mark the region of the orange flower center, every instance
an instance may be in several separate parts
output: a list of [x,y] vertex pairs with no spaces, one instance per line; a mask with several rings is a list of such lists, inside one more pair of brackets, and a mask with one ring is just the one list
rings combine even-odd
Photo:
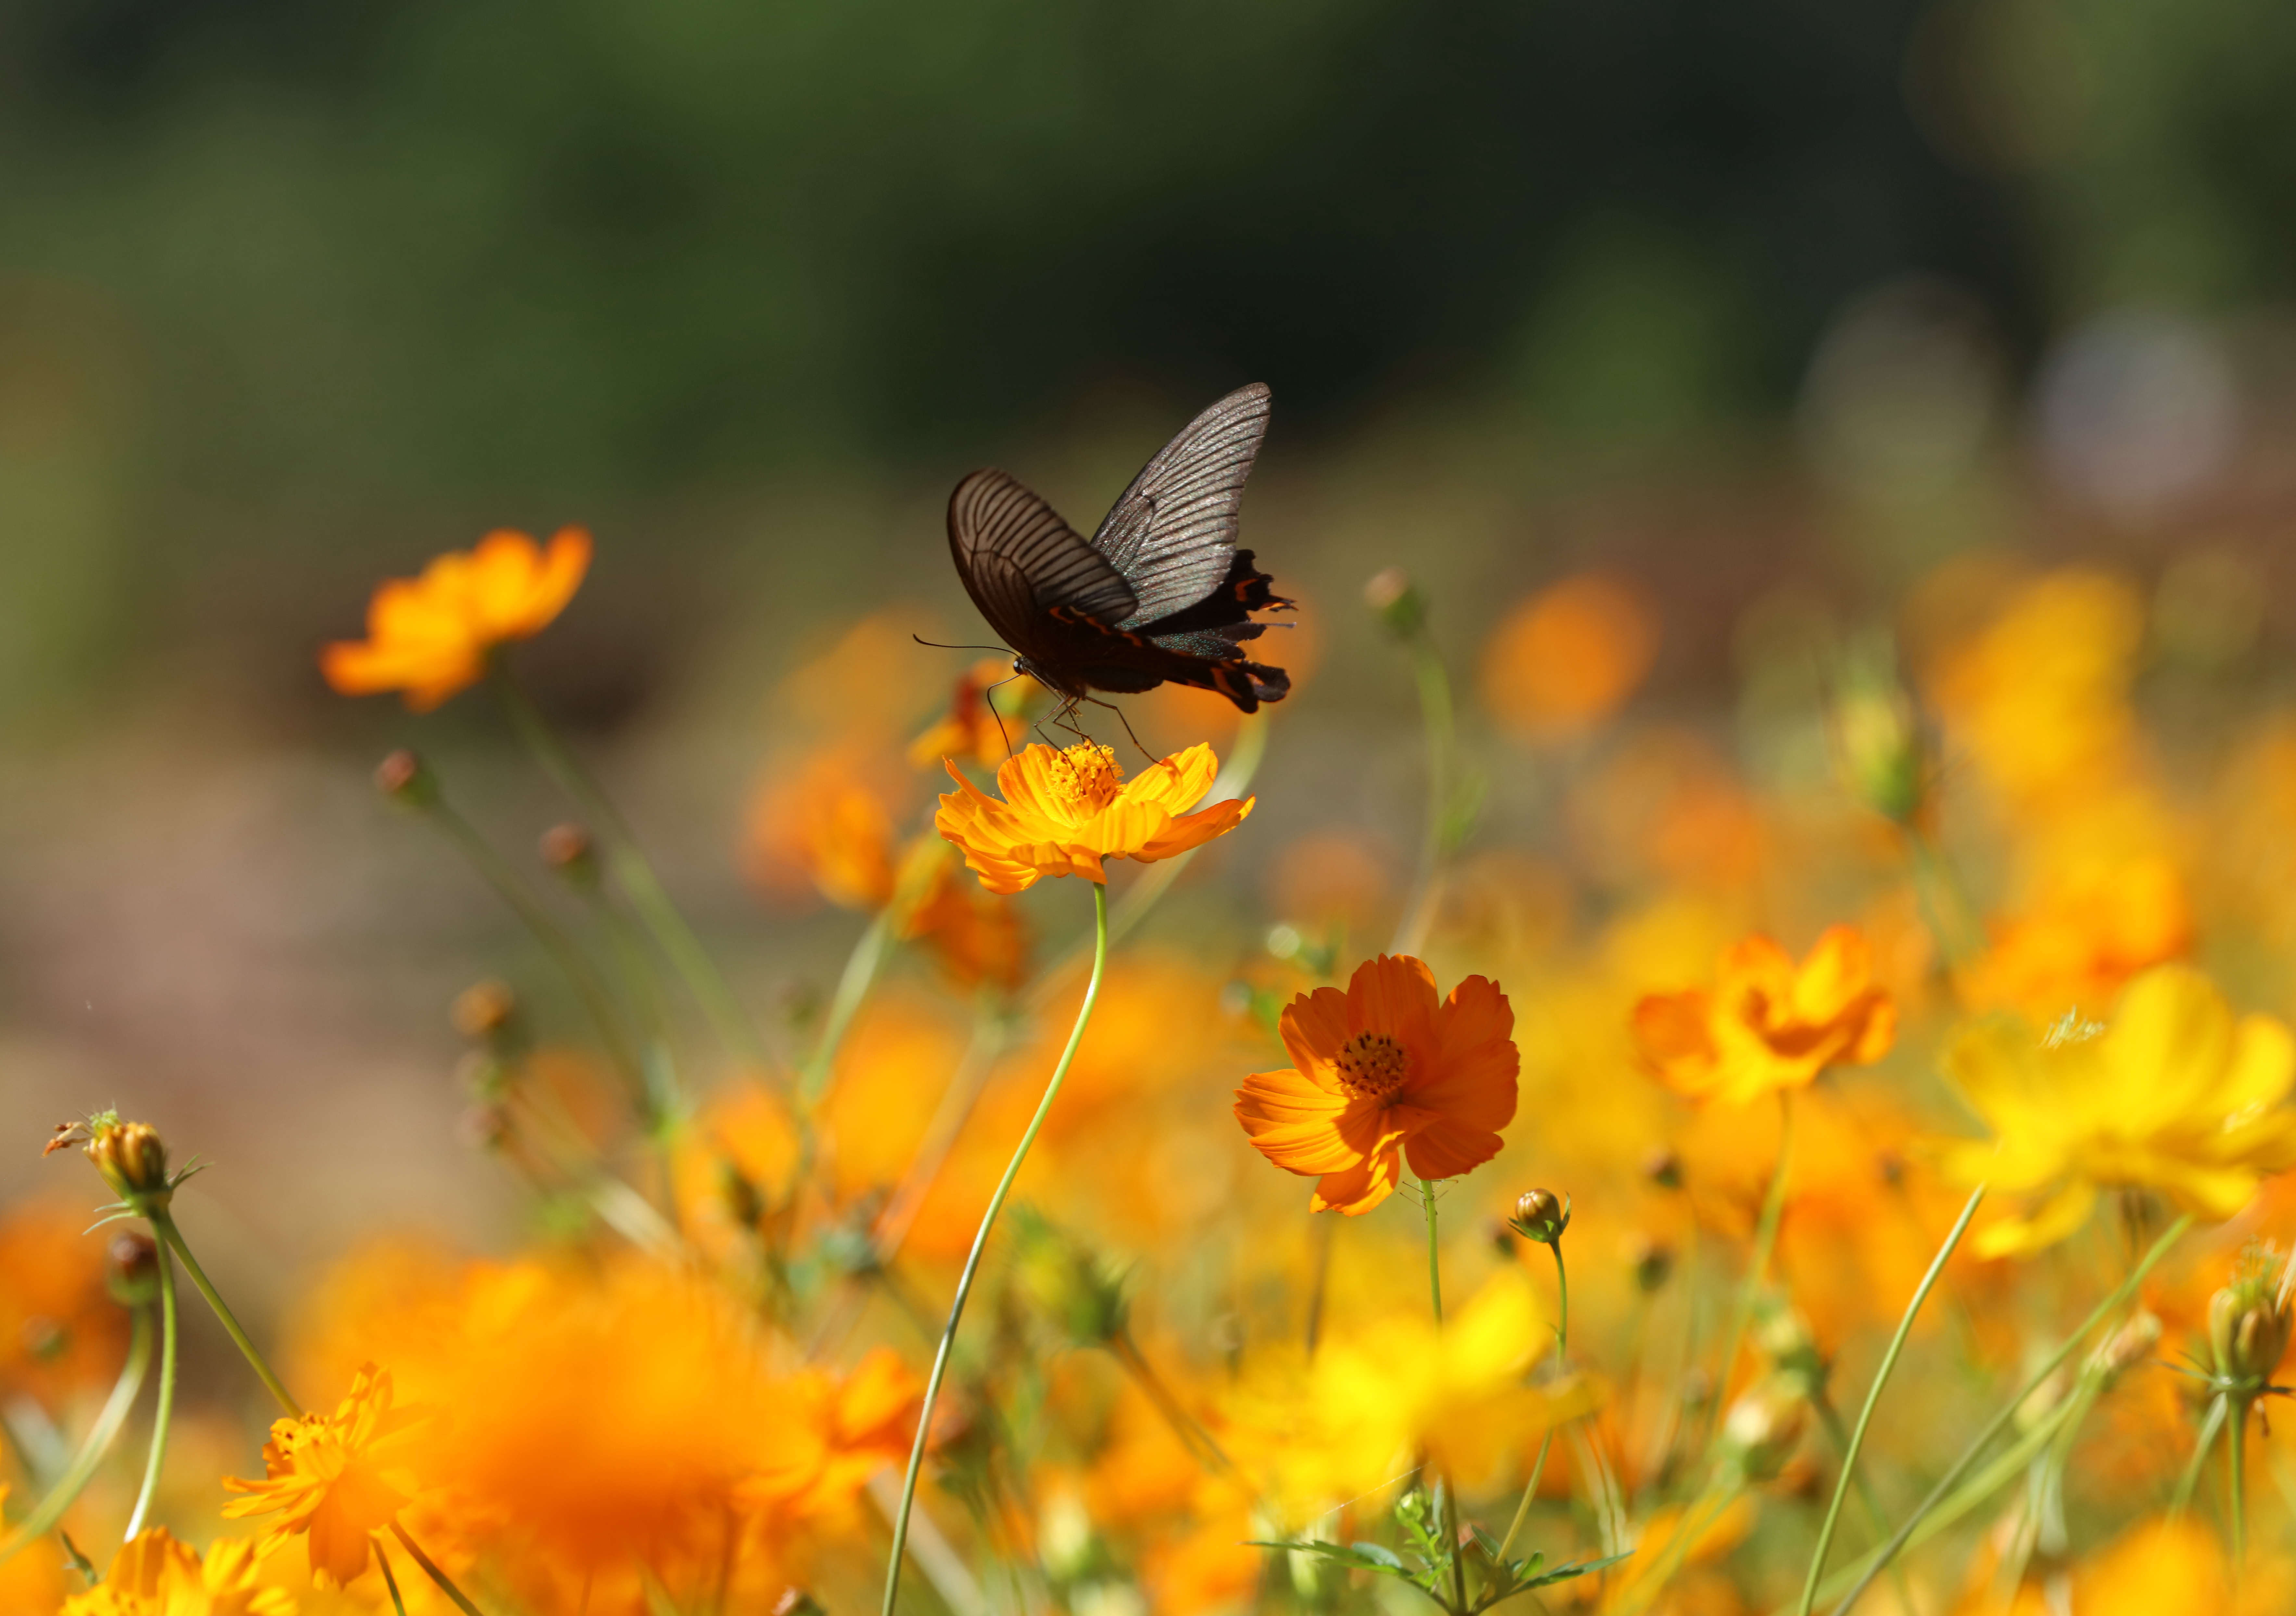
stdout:
[[1336,1058],[1337,1077],[1341,1086],[1351,1097],[1386,1100],[1402,1087],[1408,1075],[1406,1051],[1394,1040],[1382,1034],[1363,1032],[1348,1041]]
[[1076,824],[1090,820],[1103,811],[1119,794],[1122,775],[1112,747],[1086,742],[1065,749],[1053,759],[1049,768],[1047,794],[1053,806]]

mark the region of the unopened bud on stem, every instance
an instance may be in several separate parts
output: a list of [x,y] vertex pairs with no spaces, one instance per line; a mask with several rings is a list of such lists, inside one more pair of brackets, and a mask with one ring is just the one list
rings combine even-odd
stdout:
[[1390,566],[1375,574],[1365,586],[1365,601],[1396,637],[1408,639],[1415,636],[1425,624],[1426,599],[1402,568]]
[[373,780],[376,789],[395,801],[410,808],[428,808],[437,800],[438,788],[436,777],[419,756],[410,750],[401,749],[390,753],[374,770]]
[[124,1307],[146,1306],[158,1297],[160,1280],[157,1244],[151,1236],[139,1232],[123,1231],[114,1235],[106,1251],[106,1281],[111,1295]]
[[1519,1197],[1509,1226],[1524,1237],[1554,1247],[1559,1242],[1571,1219],[1569,1200],[1557,1197],[1553,1192],[1541,1188],[1526,1192]]
[[581,825],[564,822],[547,830],[541,838],[539,850],[543,861],[576,890],[586,892],[595,890],[598,880],[598,863],[594,840]]

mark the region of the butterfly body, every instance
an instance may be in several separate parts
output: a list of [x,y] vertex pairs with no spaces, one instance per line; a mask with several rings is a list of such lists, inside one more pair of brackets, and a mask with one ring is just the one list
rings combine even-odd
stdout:
[[1019,480],[990,468],[960,481],[949,502],[948,528],[953,560],[972,601],[1015,653],[1014,666],[1073,703],[1094,691],[1136,694],[1168,682],[1217,691],[1246,713],[1288,693],[1284,671],[1245,660],[1241,645],[1266,631],[1253,612],[1292,608],[1235,540],[1242,489],[1266,428],[1269,391],[1257,383],[1223,398],[1188,425],[1140,472],[1088,542]]

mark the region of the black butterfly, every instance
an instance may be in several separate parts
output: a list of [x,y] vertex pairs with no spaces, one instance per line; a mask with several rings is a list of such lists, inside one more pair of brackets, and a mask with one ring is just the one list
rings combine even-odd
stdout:
[[1266,631],[1251,612],[1294,607],[1254,565],[1252,551],[1235,547],[1242,489],[1264,435],[1270,408],[1269,389],[1254,383],[1222,398],[1187,425],[1139,473],[1087,543],[1036,494],[1001,470],[983,469],[964,479],[952,494],[947,523],[955,567],[975,604],[1015,654],[1013,666],[1075,704],[1091,690],[1138,693],[1167,682],[1218,691],[1246,714],[1289,692],[1285,671],[1244,660],[1239,645]]

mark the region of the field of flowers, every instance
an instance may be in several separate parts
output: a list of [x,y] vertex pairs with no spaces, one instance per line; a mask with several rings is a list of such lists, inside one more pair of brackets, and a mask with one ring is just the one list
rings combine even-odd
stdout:
[[[517,663],[583,587],[592,540],[570,528],[545,541],[502,532],[374,593],[365,636],[324,653],[335,692],[491,707],[564,800],[562,824],[482,824],[439,761],[394,751],[374,782],[405,822],[520,918],[550,982],[476,981],[455,1002],[471,1146],[527,1199],[525,1249],[480,1259],[417,1236],[372,1241],[299,1283],[281,1327],[250,1334],[201,1262],[210,1231],[175,1199],[202,1144],[162,1118],[98,1111],[54,1130],[46,1192],[0,1217],[0,1610],[81,1616],[326,1616],[334,1612],[621,1616],[1302,1612],[2267,1612],[2296,1603],[2296,1472],[2270,1428],[2292,1324],[2296,1041],[2284,1020],[2296,956],[2296,718],[2227,698],[2212,627],[2242,620],[2239,583],[2187,578],[2182,619],[2116,570],[1981,555],[1945,562],[1904,593],[1889,633],[1781,632],[1732,698],[1764,717],[1742,750],[1636,704],[1661,630],[1636,578],[1567,575],[1510,606],[1480,647],[1447,639],[1442,601],[1393,569],[1325,611],[1365,613],[1422,713],[1419,845],[1400,880],[1343,828],[1281,841],[1253,785],[1300,700],[1242,718],[1211,697],[1132,701],[1160,758],[1089,707],[1081,734],[1002,660],[949,650],[932,685],[882,688],[914,624],[872,616],[788,686],[823,722],[750,803],[742,859],[762,889],[808,888],[850,913],[850,950],[816,1001],[764,1005],[725,969]],[[210,1311],[240,1350],[232,1390],[179,1403],[179,1335]],[[2191,683],[2142,704],[2139,671],[2177,633]],[[1304,695],[1335,641],[1308,611],[1287,660]]]

